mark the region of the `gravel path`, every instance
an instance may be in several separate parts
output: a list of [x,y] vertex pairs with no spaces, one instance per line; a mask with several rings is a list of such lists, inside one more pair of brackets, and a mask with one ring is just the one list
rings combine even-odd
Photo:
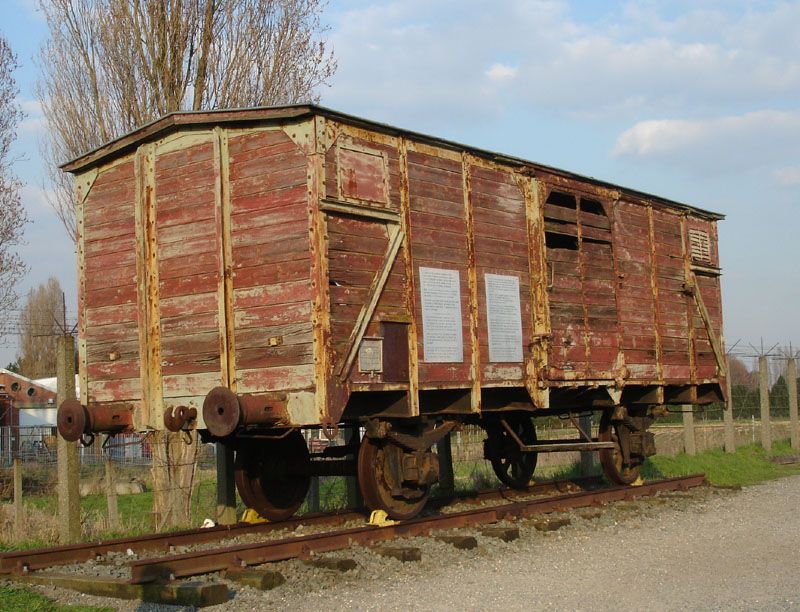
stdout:
[[[800,554],[800,475],[732,492],[708,488],[631,502],[621,502],[605,508],[601,513],[581,511],[566,513],[573,524],[551,533],[536,532],[531,522],[520,522],[521,539],[508,543],[482,536],[477,530],[458,532],[478,536],[479,547],[465,552],[428,538],[414,538],[396,544],[422,548],[423,561],[404,564],[358,548],[336,555],[356,559],[360,568],[346,573],[310,568],[295,560],[273,565],[287,576],[287,583],[268,593],[234,586],[235,596],[228,604],[208,610],[298,609],[354,610],[516,610],[679,609],[774,610],[800,608],[800,582],[796,577]],[[102,599],[49,589],[44,591],[62,602],[113,605],[123,610],[156,611],[176,608]]]

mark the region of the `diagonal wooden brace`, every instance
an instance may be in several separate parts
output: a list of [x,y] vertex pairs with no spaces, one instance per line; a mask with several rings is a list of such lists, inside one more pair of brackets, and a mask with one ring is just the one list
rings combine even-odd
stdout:
[[716,359],[719,374],[722,378],[727,376],[726,360],[720,343],[714,332],[710,317],[703,300],[699,287],[695,273],[691,270],[689,273],[691,281],[690,288],[703,322]]
[[389,244],[381,266],[373,279],[368,294],[368,298],[362,308],[347,344],[346,357],[341,363],[336,374],[342,379],[347,377],[358,352],[358,348],[376,308],[404,239],[404,232],[397,224],[389,223],[387,229],[389,236]]

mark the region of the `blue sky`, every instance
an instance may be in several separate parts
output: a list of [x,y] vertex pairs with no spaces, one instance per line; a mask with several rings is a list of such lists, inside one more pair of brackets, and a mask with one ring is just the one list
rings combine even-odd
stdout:
[[[406,0],[395,2],[349,1],[331,2],[324,15],[340,68],[328,87],[321,89],[322,103],[342,111],[549,164],[724,213],[729,218],[720,224],[726,340],[733,342],[800,345],[800,293],[797,234],[800,217],[800,29],[800,3],[724,0],[616,2],[509,1],[501,2]],[[22,251],[30,267],[23,290],[56,275],[74,301],[74,248],[44,200],[42,170],[36,142],[45,129],[34,96],[36,51],[47,33],[32,0],[0,0],[0,28],[24,64],[18,75],[21,103],[29,115],[19,131],[17,172],[26,184],[22,195],[34,222],[26,230],[27,245]],[[14,344],[0,344],[2,366],[15,356]]]

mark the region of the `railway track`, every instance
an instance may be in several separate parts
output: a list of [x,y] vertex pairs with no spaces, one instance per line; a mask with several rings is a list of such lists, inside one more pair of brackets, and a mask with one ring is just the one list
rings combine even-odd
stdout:
[[658,481],[635,487],[623,486],[561,494],[544,498],[524,500],[413,519],[384,527],[370,525],[330,532],[250,544],[240,545],[130,562],[132,584],[141,584],[172,580],[218,571],[235,570],[244,567],[344,549],[354,544],[369,546],[397,538],[426,535],[432,532],[488,524],[507,519],[523,518],[544,513],[597,505],[651,495],[664,491],[686,490],[705,483],[705,476],[701,474]]
[[[465,510],[443,512],[382,527],[366,524],[360,526],[286,538],[259,540],[246,544],[224,545],[225,539],[247,534],[266,534],[280,530],[294,529],[297,525],[336,526],[355,520],[364,521],[364,514],[348,512],[305,516],[279,523],[247,524],[129,538],[35,550],[7,552],[0,555],[0,572],[30,582],[60,585],[92,593],[131,598],[147,598],[151,601],[169,601],[170,594],[180,591],[183,579],[207,573],[236,571],[246,567],[344,549],[356,544],[368,546],[399,538],[426,535],[439,531],[490,524],[498,521],[521,518],[647,496],[666,491],[686,490],[706,483],[703,474],[651,482],[638,487],[598,488],[598,479],[546,482],[535,484],[525,491],[489,490],[453,501],[479,504],[490,500],[502,500],[500,504],[479,506]],[[130,578],[88,577],[36,571],[65,564],[84,562],[108,553],[134,550],[138,552],[169,551],[171,546],[205,544],[219,541],[222,545],[179,554],[163,554],[127,562]]]
[[[0,553],[0,574],[20,574],[62,565],[86,562],[110,553],[128,553],[169,552],[172,548],[217,542],[252,534],[267,534],[285,530],[293,530],[300,526],[328,526],[333,527],[355,521],[363,521],[365,513],[356,511],[342,511],[320,514],[308,514],[276,523],[238,523],[233,525],[184,530],[176,532],[119,538],[60,546]],[[523,491],[504,488],[482,490],[473,495],[431,500],[429,506],[433,509],[441,509],[451,503],[479,503],[499,499],[512,499],[533,495],[542,495],[595,488],[603,482],[600,478],[589,477],[557,481],[545,481],[533,484]]]

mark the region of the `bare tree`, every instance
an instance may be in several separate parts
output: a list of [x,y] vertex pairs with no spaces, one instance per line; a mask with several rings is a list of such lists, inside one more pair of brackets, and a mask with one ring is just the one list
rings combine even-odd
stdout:
[[730,354],[729,359],[729,375],[732,386],[742,386],[752,390],[757,387],[757,373],[751,372],[742,360]]
[[319,22],[324,0],[165,0],[153,3],[143,0],[40,0],[51,35],[41,51],[41,78],[38,92],[49,129],[43,152],[52,170],[55,198],[50,202],[71,236],[76,239],[76,226],[69,178],[58,171],[56,166],[164,114],[176,111],[268,105],[318,100],[315,90],[333,75],[337,65],[323,38],[326,28]]
[[[43,152],[51,172],[54,196],[50,202],[73,240],[77,238],[71,179],[58,171],[57,165],[169,112],[280,104],[318,100],[314,90],[334,74],[336,63],[323,38],[326,28],[319,22],[324,0],[40,0],[41,9],[51,33],[40,54],[41,76],[38,93],[49,128]],[[186,522],[198,445],[180,445],[181,435],[158,431],[151,439],[156,452],[153,464],[154,506],[159,526]]]
[[20,340],[17,361],[20,373],[30,378],[40,378],[56,376],[57,337],[65,325],[63,321],[63,292],[58,280],[52,277],[46,283],[40,284],[38,288],[30,290],[19,318]]
[[17,59],[4,37],[0,36],[0,316],[7,320],[9,311],[16,306],[18,298],[16,288],[21,277],[27,268],[15,249],[20,243],[24,226],[27,220],[27,214],[22,205],[19,194],[20,182],[12,172],[11,145],[16,137],[16,128],[23,114],[15,101],[18,91],[12,73],[18,66]]

